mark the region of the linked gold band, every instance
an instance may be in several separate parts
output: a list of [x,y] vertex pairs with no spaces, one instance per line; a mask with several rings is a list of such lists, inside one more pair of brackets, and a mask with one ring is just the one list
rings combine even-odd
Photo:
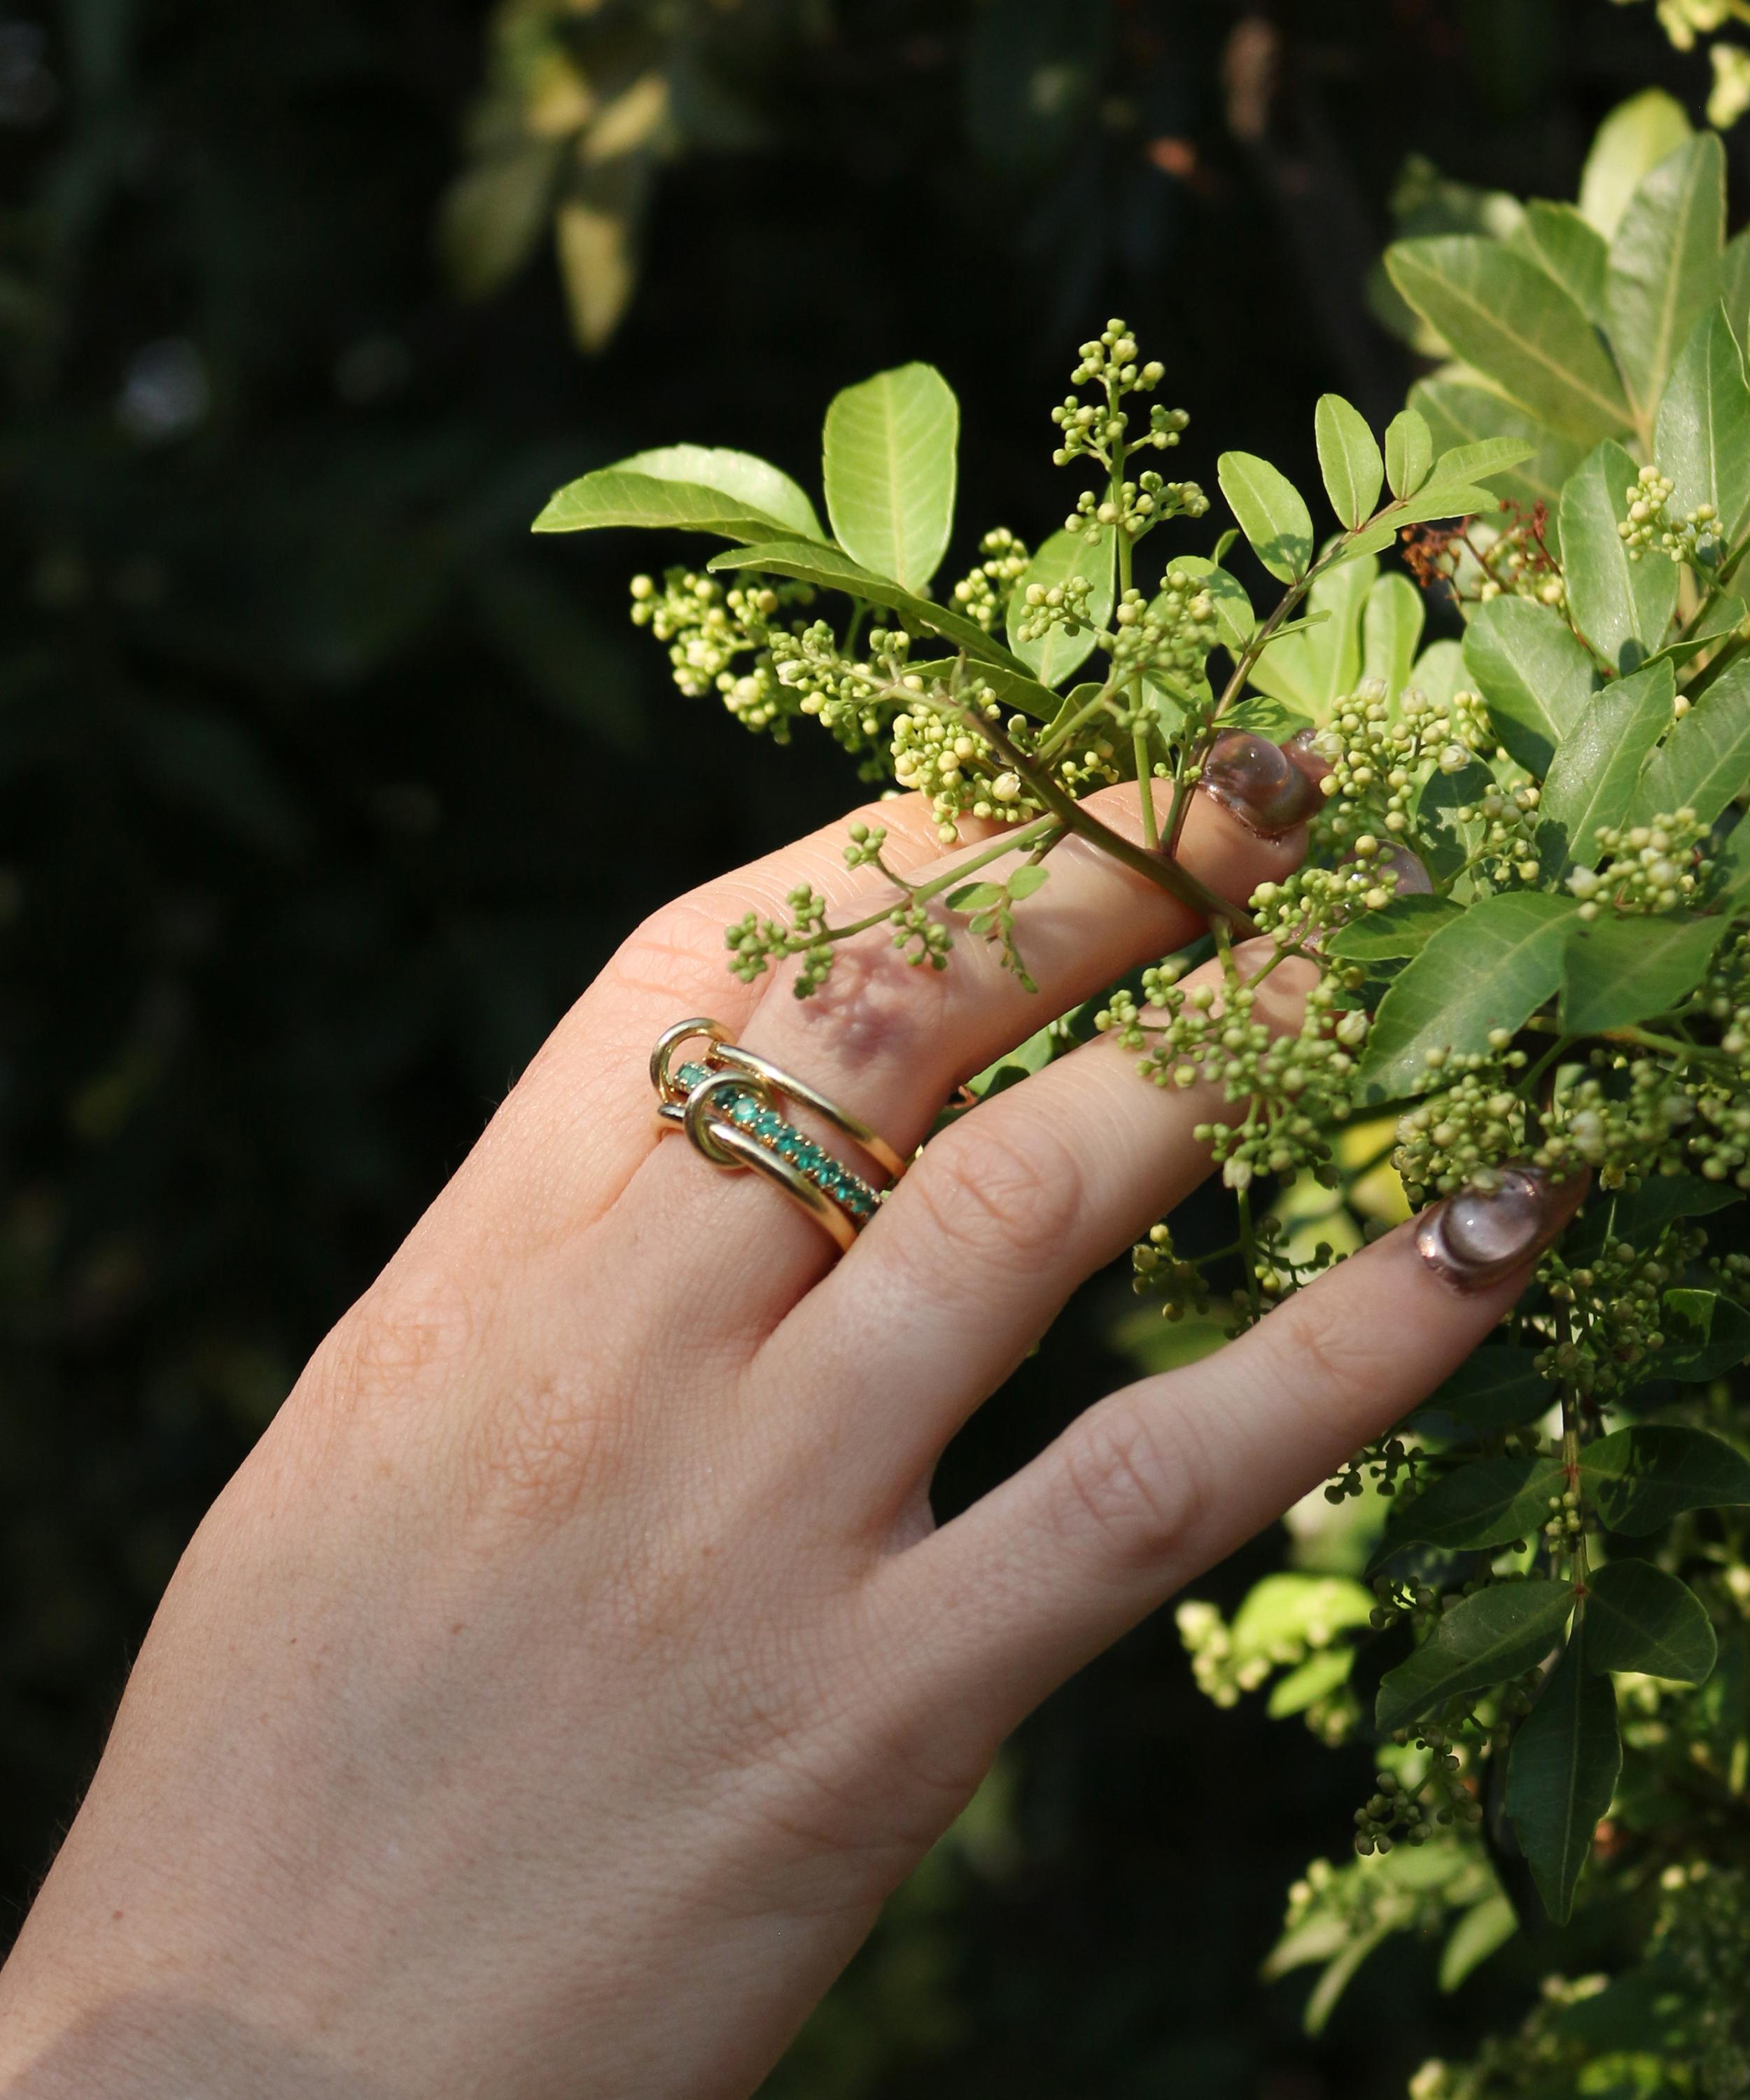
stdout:
[[[680,1129],[711,1163],[726,1169],[751,1168],[771,1180],[816,1219],[843,1250],[849,1246],[881,1201],[881,1193],[778,1112],[778,1096],[804,1105],[852,1140],[897,1180],[906,1164],[894,1149],[862,1122],[763,1057],[732,1043],[722,1023],[699,1016],[677,1023],[664,1031],[652,1050],[650,1067],[662,1129]],[[697,1039],[708,1047],[692,1058],[676,1065],[673,1055],[682,1043]]]

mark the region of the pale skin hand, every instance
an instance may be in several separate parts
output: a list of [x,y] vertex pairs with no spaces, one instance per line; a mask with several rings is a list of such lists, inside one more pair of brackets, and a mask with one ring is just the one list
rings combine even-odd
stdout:
[[[645,1060],[664,1026],[705,1012],[910,1149],[957,1082],[1057,1012],[1198,930],[1183,906],[1076,840],[1023,919],[1037,1000],[964,939],[946,974],[908,969],[876,935],[852,948],[818,999],[797,1003],[782,978],[744,988],[724,973],[721,928],[810,879],[842,915],[879,895],[880,877],[842,868],[840,826],[677,903],[641,928],[566,1020],[384,1274],[333,1333],[187,1551],[139,1659],[103,1764],[0,1982],[0,2091],[13,2100],[346,2097],[350,2100],[728,2100],[752,2093],[900,1881],[963,1805],[1007,1733],[1055,1685],[1399,1418],[1483,1338],[1527,1280],[1531,1261],[1470,1292],[1435,1276],[1403,1230],[1342,1265],[1214,1360],[1113,1395],[999,1491],[937,1531],[927,1496],[937,1456],[1078,1286],[1209,1171],[1190,1131],[1217,1103],[1139,1081],[1116,1044],[1096,1042],[974,1111],[935,1140],[849,1255],[757,1176],[716,1173],[681,1139],[657,1141]],[[1180,849],[1200,879],[1236,901],[1298,862],[1304,835],[1262,839],[1200,795]],[[914,876],[941,854],[915,799],[864,811]],[[1260,1003],[1290,1026],[1311,973],[1294,963],[1273,973]],[[1101,798],[1107,820],[1137,836],[1135,789]]]

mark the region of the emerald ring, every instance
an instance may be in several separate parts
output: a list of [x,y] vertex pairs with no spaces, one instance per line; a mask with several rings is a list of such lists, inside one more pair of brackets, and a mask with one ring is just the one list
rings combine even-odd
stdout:
[[[842,1133],[897,1180],[906,1164],[897,1151],[858,1119],[764,1057],[732,1043],[722,1023],[694,1017],[665,1030],[651,1052],[650,1072],[661,1129],[682,1131],[703,1156],[720,1168],[759,1171],[809,1211],[844,1250],[849,1246],[883,1199],[881,1192],[783,1113],[779,1101],[806,1108]],[[678,1064],[674,1054],[681,1044],[696,1040],[705,1048]]]

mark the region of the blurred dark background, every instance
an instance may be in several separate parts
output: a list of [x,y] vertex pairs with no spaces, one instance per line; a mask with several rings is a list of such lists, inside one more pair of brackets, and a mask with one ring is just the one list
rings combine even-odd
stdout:
[[[1655,79],[1698,108],[1707,68],[1670,54],[1646,9],[1593,0],[155,0],[0,1],[0,335],[7,373],[0,682],[0,1943],[21,1914],[93,1763],[130,1656],[183,1541],[302,1364],[456,1164],[553,1021],[639,916],[675,891],[826,819],[855,794],[843,759],[808,740],[777,752],[668,686],[660,651],[627,625],[624,578],[672,552],[626,537],[531,541],[527,523],[553,484],[633,449],[682,437],[761,451],[812,483],[818,417],[836,386],[915,355],[938,362],[964,404],[961,558],[990,523],[1041,536],[1067,507],[1046,420],[1082,334],[1122,311],[1193,415],[1179,470],[1212,481],[1214,451],[1242,444],[1310,477],[1312,399],[1336,386],[1383,420],[1412,369],[1362,298],[1405,156],[1512,190],[1571,196],[1591,127],[1613,102]],[[933,1858],[774,2084],[784,2094],[1385,2100],[1428,2053],[1457,2053],[1528,2001],[1530,1971],[1504,1959],[1442,2001],[1425,1951],[1387,1950],[1316,2044],[1298,2032],[1305,1981],[1258,1982],[1289,1883],[1312,1855],[1338,1854],[1366,1767],[1300,1731],[1201,1701],[1166,1614],[1056,1699],[1014,1744],[966,1839]],[[947,1506],[1020,1459],[1124,1368],[1109,1345],[1121,1286],[1097,1284],[950,1457]],[[540,51],[571,38],[600,80],[664,84],[615,147],[553,107]],[[1267,1540],[1206,1586],[1230,1600],[1274,1551]],[[548,229],[561,181],[562,271]]]

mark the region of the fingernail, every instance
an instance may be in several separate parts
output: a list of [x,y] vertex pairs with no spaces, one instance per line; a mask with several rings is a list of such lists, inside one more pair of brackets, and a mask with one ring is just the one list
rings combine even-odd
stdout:
[[1317,748],[1316,740],[1319,731],[1309,727],[1297,733],[1281,747],[1291,763],[1316,788],[1333,770],[1331,763]]
[[1462,1291],[1482,1289],[1520,1267],[1554,1238],[1573,1208],[1576,1193],[1571,1182],[1558,1186],[1538,1168],[1516,1164],[1492,1170],[1492,1185],[1470,1187],[1442,1200],[1423,1214],[1416,1226],[1415,1242],[1421,1256],[1443,1280]]
[[[1285,748],[1248,730],[1230,730],[1218,736],[1205,759],[1198,785],[1257,835],[1269,838],[1278,837],[1307,819],[1324,800],[1307,768]],[[1312,752],[1312,761],[1323,764]]]

